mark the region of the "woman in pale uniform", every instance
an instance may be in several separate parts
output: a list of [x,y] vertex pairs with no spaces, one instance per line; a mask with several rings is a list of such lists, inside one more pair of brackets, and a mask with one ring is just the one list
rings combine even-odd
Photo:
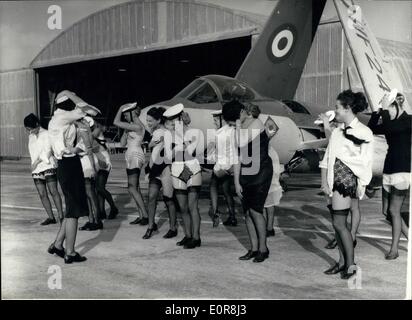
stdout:
[[158,194],[162,188],[163,199],[169,214],[169,224],[170,228],[163,238],[172,238],[177,236],[177,229],[176,210],[173,198],[174,192],[171,174],[170,163],[165,162],[164,145],[164,137],[167,131],[167,130],[164,126],[164,119],[163,114],[166,109],[162,107],[153,107],[147,111],[147,125],[152,134],[152,138],[149,144],[149,148],[152,149],[150,160],[146,168],[149,180],[149,200],[148,205],[149,225],[143,239],[147,239],[151,238],[152,234],[158,230],[157,225],[155,222],[155,218]]
[[97,170],[97,158],[93,150],[93,138],[91,129],[94,125],[94,120],[90,117],[85,117],[76,123],[78,134],[78,144],[76,145],[81,162],[85,181],[86,193],[89,205],[89,221],[84,224],[79,230],[93,231],[96,230],[103,229],[103,224],[100,218],[100,208],[97,195],[95,181]]
[[47,190],[49,191],[52,197],[59,215],[59,220],[63,219],[62,201],[57,186],[57,162],[52,154],[52,150],[49,139],[48,132],[40,126],[39,119],[34,114],[30,114],[24,118],[24,125],[29,134],[29,140],[28,147],[31,159],[32,175],[34,182],[42,203],[48,215],[47,219],[40,224],[43,225],[54,224],[57,222],[54,216]]
[[105,205],[105,201],[107,201],[110,207],[110,212],[108,216],[108,220],[115,219],[119,212],[115,204],[112,196],[110,192],[106,189],[106,185],[112,166],[109,151],[106,140],[103,133],[104,133],[105,127],[95,121],[92,130],[92,134],[94,138],[93,145],[93,151],[97,159],[97,163],[96,170],[97,168],[96,181],[96,188],[98,195],[99,203],[99,207],[101,211],[101,217],[106,219]]
[[[139,217],[130,223],[133,224],[148,225],[148,216],[140,189],[139,184],[140,173],[145,161],[145,156],[141,145],[142,145],[145,129],[143,123],[139,120],[140,112],[140,107],[137,107],[137,103],[128,103],[120,107],[114,119],[114,125],[125,130],[125,133],[123,134],[121,143],[127,147],[127,150],[125,154],[126,164],[126,169],[128,180],[128,191],[135,201],[138,209]],[[125,121],[120,118],[124,115]]]
[[341,256],[344,260],[340,260],[323,273],[330,275],[341,273],[341,279],[348,279],[356,273],[356,268],[354,260],[354,244],[352,235],[347,225],[347,217],[354,199],[362,199],[365,194],[366,187],[370,182],[372,177],[373,149],[373,135],[370,129],[359,121],[356,115],[367,109],[368,104],[363,93],[355,93],[350,90],[345,90],[338,95],[335,109],[336,119],[340,124],[331,134],[328,146],[323,159],[319,165],[322,171],[322,191],[331,198],[332,210],[332,221]]
[[183,104],[178,104],[165,111],[163,115],[166,119],[166,127],[171,128],[171,135],[166,135],[165,138],[166,157],[172,153],[172,161],[171,170],[173,185],[182,215],[184,226],[185,237],[176,244],[179,246],[184,246],[185,249],[192,249],[201,246],[200,231],[200,216],[198,206],[198,201],[202,180],[201,169],[200,164],[196,156],[203,155],[203,144],[204,144],[202,132],[198,129],[189,128],[185,123],[189,123],[189,116],[183,112]]

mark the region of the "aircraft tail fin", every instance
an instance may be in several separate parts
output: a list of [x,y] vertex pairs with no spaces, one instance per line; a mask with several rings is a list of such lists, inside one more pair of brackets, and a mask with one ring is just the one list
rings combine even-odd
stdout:
[[246,58],[243,64],[236,75],[237,79],[246,83],[253,87],[256,91],[265,96],[275,99],[293,99],[295,93],[306,62],[307,57],[325,5],[326,0],[280,0],[276,6],[258,39]]

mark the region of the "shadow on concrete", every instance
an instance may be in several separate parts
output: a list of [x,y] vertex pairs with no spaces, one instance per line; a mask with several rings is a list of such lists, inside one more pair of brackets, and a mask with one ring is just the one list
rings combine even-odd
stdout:
[[[128,213],[135,213],[136,209],[129,208],[125,208],[125,204],[129,203],[130,197],[128,193],[118,193],[115,202],[119,210],[119,213],[115,220],[104,220],[104,229],[98,231],[97,235],[90,239],[76,245],[77,248],[81,248],[79,254],[83,255],[92,250],[98,245],[103,242],[112,242],[116,235],[123,221],[128,220]],[[80,232],[91,232],[95,233],[97,231],[77,231]]]
[[[302,222],[306,219],[310,219],[312,224],[311,226],[320,231],[330,231],[330,229],[320,220],[315,217],[306,215],[304,212],[287,208],[279,207],[277,216],[278,226],[282,231],[284,235],[289,237],[298,243],[305,250],[313,253],[330,264],[331,265],[335,263],[335,259],[328,255],[324,250],[317,247],[313,242],[319,237],[320,237],[326,240],[329,238],[324,233],[307,232],[303,233],[299,230],[294,231],[288,229],[292,226],[298,228],[302,226]],[[321,210],[317,208],[309,206],[302,207],[307,211],[317,210],[315,212],[319,214]]]

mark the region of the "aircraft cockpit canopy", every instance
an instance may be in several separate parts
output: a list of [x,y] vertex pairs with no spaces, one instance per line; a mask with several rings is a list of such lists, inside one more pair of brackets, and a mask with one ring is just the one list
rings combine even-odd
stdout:
[[250,101],[255,99],[257,94],[249,87],[245,84],[233,78],[221,76],[205,76],[195,80],[182,90],[177,96],[178,97],[187,99],[198,104],[204,104],[222,102],[226,102],[235,99],[242,101]]

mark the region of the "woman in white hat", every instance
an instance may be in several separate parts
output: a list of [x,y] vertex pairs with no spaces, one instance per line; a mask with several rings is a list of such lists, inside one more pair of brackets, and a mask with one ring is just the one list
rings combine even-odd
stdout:
[[203,155],[204,144],[202,132],[198,129],[190,128],[187,125],[189,119],[184,113],[182,104],[178,104],[165,111],[163,115],[166,120],[165,126],[170,129],[172,135],[165,135],[165,150],[166,156],[171,156],[172,160],[171,170],[173,185],[182,215],[184,225],[185,237],[176,244],[182,246],[187,249],[192,249],[201,246],[200,231],[200,216],[198,206],[198,198],[202,182],[201,169],[197,156]]
[[[391,247],[385,258],[390,261],[399,257],[398,248],[401,232],[408,238],[408,227],[401,217],[401,208],[410,187],[411,179],[411,128],[412,116],[406,113],[403,107],[405,97],[395,89],[389,94],[384,96],[381,103],[381,107],[378,112],[373,112],[368,125],[375,134],[384,134],[388,145],[388,150],[385,160],[383,174],[383,188],[382,192],[383,210],[384,215],[390,215],[392,219],[392,242]],[[382,119],[382,124],[377,124],[380,118]]]
[[[63,220],[55,240],[48,248],[49,254],[55,254],[63,258],[67,264],[75,262],[82,262],[87,259],[75,251],[75,244],[77,232],[78,218],[89,215],[89,211],[86,194],[84,177],[80,160],[78,155],[79,149],[76,148],[77,132],[74,122],[84,117],[88,114],[93,116],[101,112],[96,108],[89,105],[79,98],[73,93],[66,90],[59,93],[56,98],[56,109],[49,123],[48,132],[54,156],[58,160],[57,177],[64,195],[66,207]],[[62,247],[65,240],[66,248]]]
[[[125,130],[122,139],[122,143],[126,145],[127,149],[125,154],[126,164],[126,169],[128,181],[128,191],[134,200],[138,209],[139,217],[130,223],[132,224],[148,225],[148,216],[143,198],[139,186],[140,173],[145,161],[145,157],[142,146],[145,130],[143,123],[139,119],[141,109],[137,105],[137,103],[129,103],[121,106],[116,115],[114,121],[114,125]],[[127,121],[122,121],[122,114],[126,120]]]
[[155,218],[158,196],[161,188],[163,195],[163,199],[169,214],[169,231],[162,237],[167,239],[172,238],[177,236],[177,224],[175,203],[173,198],[174,192],[171,173],[170,163],[165,162],[164,145],[164,137],[167,131],[167,130],[164,126],[164,119],[163,114],[166,109],[160,106],[158,107],[153,107],[148,110],[146,120],[148,128],[152,133],[152,138],[148,146],[151,150],[151,157],[146,169],[149,180],[148,210],[149,222],[148,229],[142,239],[147,239],[151,238],[152,234],[158,230],[157,224],[155,222]]

